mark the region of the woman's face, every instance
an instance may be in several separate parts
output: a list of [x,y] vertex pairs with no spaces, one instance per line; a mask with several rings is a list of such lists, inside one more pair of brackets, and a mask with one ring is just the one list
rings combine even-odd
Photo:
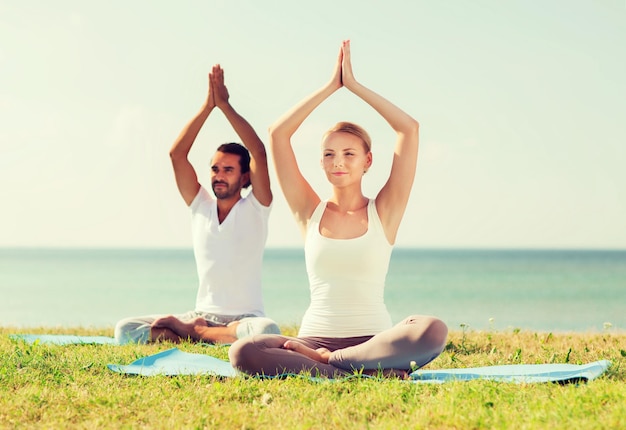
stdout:
[[326,137],[322,143],[322,155],[321,164],[330,182],[335,185],[347,184],[361,179],[364,173],[371,166],[372,160],[372,155],[370,151],[366,151],[365,145],[361,139],[353,134],[342,132],[333,132]]

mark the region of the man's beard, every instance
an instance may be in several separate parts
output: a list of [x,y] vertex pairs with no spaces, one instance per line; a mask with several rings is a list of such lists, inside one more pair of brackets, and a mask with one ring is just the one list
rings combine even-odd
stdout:
[[[217,199],[226,199],[232,197],[241,191],[239,191],[238,187],[229,185],[228,183],[222,182],[213,182],[212,187],[213,191]],[[225,185],[227,188],[220,188],[216,190],[216,184]]]

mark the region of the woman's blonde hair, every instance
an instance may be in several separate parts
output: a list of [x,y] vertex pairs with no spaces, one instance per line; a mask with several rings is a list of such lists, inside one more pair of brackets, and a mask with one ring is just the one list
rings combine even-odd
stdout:
[[323,136],[323,140],[332,133],[337,132],[342,132],[351,134],[361,139],[364,145],[366,152],[370,152],[372,143],[369,134],[360,126],[356,124],[349,122],[339,122],[327,131]]

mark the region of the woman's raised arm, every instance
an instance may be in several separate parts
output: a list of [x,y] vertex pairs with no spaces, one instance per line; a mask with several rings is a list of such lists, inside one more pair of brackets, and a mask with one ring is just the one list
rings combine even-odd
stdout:
[[308,219],[321,199],[302,175],[297,163],[292,146],[291,139],[304,120],[310,115],[312,111],[331,95],[342,86],[341,77],[342,51],[340,51],[331,80],[327,84],[304,99],[275,122],[269,129],[270,147],[279,183],[292,212],[304,235]]
[[407,205],[415,174],[417,160],[419,136],[419,125],[417,121],[388,100],[359,83],[354,77],[351,64],[350,41],[344,41],[342,47],[343,56],[342,65],[342,82],[344,86],[371,106],[387,121],[397,134],[391,171],[388,179],[376,198],[376,204],[379,216],[383,224],[387,238],[390,243],[394,243],[401,220]]

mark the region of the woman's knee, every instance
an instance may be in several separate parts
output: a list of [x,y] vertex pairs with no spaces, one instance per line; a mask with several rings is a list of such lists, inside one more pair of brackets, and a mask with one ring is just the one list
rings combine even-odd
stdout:
[[403,324],[410,325],[415,325],[416,330],[415,331],[416,335],[423,339],[427,340],[429,344],[433,346],[433,348],[443,350],[443,348],[447,339],[448,331],[447,325],[441,319],[431,316],[417,315],[413,315],[406,318],[403,322]]
[[438,345],[440,353],[444,348],[447,340],[448,332],[448,328],[446,324],[441,320],[435,317],[431,317],[428,330],[429,332],[429,336],[432,340],[433,344]]
[[253,342],[253,337],[248,337],[244,339],[239,339],[236,341],[229,347],[228,354],[231,365],[236,369],[241,370],[247,366],[244,365],[248,362],[247,358],[254,355],[253,349],[257,349]]
[[262,334],[260,335],[252,335],[236,341],[230,346],[228,353],[231,365],[236,368],[248,372],[255,370],[259,361],[263,358],[266,349],[276,345],[273,344],[282,345],[280,337],[275,335]]

